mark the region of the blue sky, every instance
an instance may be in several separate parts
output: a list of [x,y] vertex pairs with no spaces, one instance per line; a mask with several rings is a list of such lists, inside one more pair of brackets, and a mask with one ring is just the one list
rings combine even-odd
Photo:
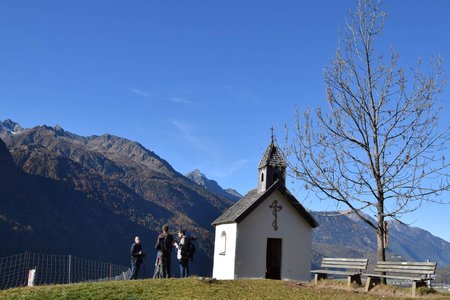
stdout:
[[[0,3],[0,120],[11,118],[25,127],[57,124],[69,131],[82,135],[98,135],[109,133],[137,141],[167,160],[175,169],[184,174],[197,168],[226,188],[233,187],[243,194],[256,186],[258,162],[270,140],[270,127],[274,126],[278,136],[284,135],[284,124],[293,125],[296,107],[301,111],[326,103],[322,71],[330,62],[335,54],[339,33],[343,30],[348,9],[355,9],[355,1],[296,1],[221,1],[217,0],[165,1],[4,1]],[[426,1],[399,0],[387,1],[383,7],[388,15],[380,44],[383,49],[395,48],[401,55],[400,65],[415,66],[418,58],[428,61],[431,56],[441,54],[444,59],[444,70],[450,74],[450,2],[443,0]],[[433,205],[424,208],[404,219],[450,241],[450,234],[445,230],[450,207]],[[335,209],[334,204],[320,203],[311,195],[306,195],[297,184],[291,187],[308,209]],[[449,88],[441,97],[446,109],[441,122],[448,126]]]

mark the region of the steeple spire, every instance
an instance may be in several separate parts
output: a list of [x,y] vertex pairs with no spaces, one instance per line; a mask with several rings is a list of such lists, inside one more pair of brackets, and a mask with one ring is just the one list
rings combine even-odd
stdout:
[[258,192],[262,192],[266,190],[273,184],[277,181],[281,181],[281,184],[285,185],[286,169],[286,163],[281,152],[278,148],[275,143],[274,133],[274,129],[275,128],[271,127],[271,142],[264,154],[258,166],[259,179],[258,182]]
[[271,132],[271,144],[274,144],[274,130],[275,130],[273,126],[270,128]]

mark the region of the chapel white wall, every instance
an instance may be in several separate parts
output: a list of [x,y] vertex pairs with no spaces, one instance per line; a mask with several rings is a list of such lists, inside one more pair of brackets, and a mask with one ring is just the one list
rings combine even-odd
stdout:
[[[217,225],[215,229],[214,259],[213,264],[213,277],[217,279],[235,279],[235,261],[236,247],[237,223],[232,223],[230,224],[225,224]],[[225,249],[223,248],[222,239],[221,241],[222,232],[225,232],[226,236],[226,242]],[[224,249],[225,253],[221,253]]]
[[[267,242],[267,238],[278,238],[282,239],[281,279],[298,280],[310,280],[312,233],[312,228],[277,189],[267,198],[240,223],[238,224],[237,235],[235,264],[236,268],[235,275],[236,278],[265,278],[266,252]],[[269,207],[274,200],[278,200],[278,205],[283,206],[282,210],[278,212],[278,230],[275,231],[272,226],[272,222],[274,221],[273,210]]]

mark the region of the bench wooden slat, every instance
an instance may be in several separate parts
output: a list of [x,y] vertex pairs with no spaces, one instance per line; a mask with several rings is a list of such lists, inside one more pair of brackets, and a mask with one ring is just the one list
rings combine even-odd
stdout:
[[369,260],[367,259],[360,259],[344,258],[324,258],[323,257],[322,262],[335,261],[353,262],[361,262],[365,263]]
[[376,268],[379,269],[385,269],[396,270],[394,269],[401,270],[408,270],[415,271],[413,270],[420,271],[434,271],[435,269],[435,267],[422,266],[403,266],[405,265],[399,266],[391,265],[387,265],[379,266],[381,265],[376,265]]
[[342,275],[349,276],[361,274],[361,272],[350,272],[344,271],[326,270],[313,270],[310,272],[323,274],[338,275]]
[[391,279],[398,279],[416,281],[420,281],[427,280],[430,278],[421,277],[417,277],[399,276],[388,275],[372,274],[364,274],[365,276],[372,277],[384,278]]
[[379,261],[378,260],[377,265],[395,265],[414,266],[429,266],[436,267],[437,263],[435,262],[402,262],[384,261]]
[[424,270],[398,269],[389,269],[385,268],[379,269],[381,268],[375,268],[374,271],[377,272],[395,273],[399,273],[418,274],[425,274],[430,275],[435,273],[435,270]]
[[396,265],[376,265],[376,268],[381,268],[398,269],[402,269],[409,270],[407,269],[416,270],[434,270],[437,268],[434,266],[414,266],[400,265],[402,266]]
[[328,264],[322,264],[321,267],[324,268],[339,268],[352,269],[365,270],[367,267],[367,265],[352,265]]
[[335,261],[324,261],[323,260],[322,265],[324,264],[341,265],[367,265],[367,262],[351,262]]
[[336,268],[355,269],[363,270],[367,269],[368,259],[360,259],[340,258],[323,258],[322,261],[321,267],[324,268]]
[[345,265],[365,265],[368,263],[366,262],[351,262],[335,261],[323,261],[322,264],[328,264]]

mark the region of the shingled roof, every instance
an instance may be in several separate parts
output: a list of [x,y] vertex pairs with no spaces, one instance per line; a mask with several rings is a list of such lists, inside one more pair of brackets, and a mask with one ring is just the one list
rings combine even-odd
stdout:
[[275,144],[273,139],[271,143],[268,147],[259,163],[258,168],[262,168],[266,166],[277,167],[286,168],[286,163],[284,159],[282,154]]
[[241,221],[257,207],[275,190],[278,189],[286,198],[293,206],[302,217],[307,221],[309,225],[313,228],[317,227],[319,225],[309,212],[301,205],[298,201],[287,189],[284,185],[280,184],[280,181],[276,181],[271,187],[264,192],[257,193],[257,189],[252,190],[248,193],[236,203],[227,210],[218,218],[211,224],[215,226],[220,224],[233,223],[238,223]]

